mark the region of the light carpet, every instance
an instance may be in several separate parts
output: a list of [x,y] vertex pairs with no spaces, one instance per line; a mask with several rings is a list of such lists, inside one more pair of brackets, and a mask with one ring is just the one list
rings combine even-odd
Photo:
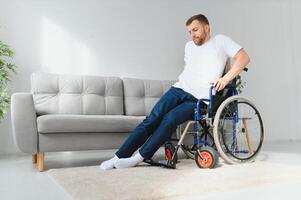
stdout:
[[290,183],[297,181],[300,185],[301,175],[300,166],[291,166],[275,162],[262,161],[258,161],[251,163],[235,165],[224,164],[221,159],[219,166],[214,169],[199,169],[193,160],[181,159],[176,170],[150,166],[145,163],[133,168],[123,169],[115,169],[107,171],[100,170],[98,166],[80,167],[48,170],[47,174],[52,178],[70,194],[74,199],[81,200],[88,199],[107,200],[111,200],[115,199],[120,200],[167,200],[184,199],[189,196],[195,196],[232,190],[236,190],[258,186],[280,183]]

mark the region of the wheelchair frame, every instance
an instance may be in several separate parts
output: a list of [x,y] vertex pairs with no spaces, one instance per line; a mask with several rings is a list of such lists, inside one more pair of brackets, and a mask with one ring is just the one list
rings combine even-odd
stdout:
[[[238,163],[226,158],[225,154],[221,153],[222,150],[220,146],[214,144],[216,143],[217,137],[215,133],[214,138],[210,132],[210,129],[215,129],[218,123],[214,122],[215,114],[217,113],[213,108],[213,104],[214,86],[211,86],[209,92],[209,99],[199,99],[197,103],[194,112],[194,120],[190,120],[181,134],[181,125],[178,126],[177,131],[177,144],[175,148],[169,140],[165,145],[166,160],[157,162],[153,161],[152,159],[148,160],[144,160],[144,162],[157,166],[161,166],[174,169],[176,168],[177,159],[177,152],[181,146],[184,153],[189,157],[193,159],[192,156],[195,157],[197,164],[200,168],[206,168],[208,167],[199,166],[201,165],[197,162],[201,162],[209,158],[205,157],[203,158],[200,151],[201,147],[208,153],[209,153],[213,162],[208,168],[212,168],[216,165],[219,156],[217,150],[219,151],[221,155],[227,162],[233,164]],[[193,149],[195,149],[194,155],[188,155],[183,143],[183,141],[188,132],[188,130],[192,123],[195,124],[193,128],[194,138]],[[226,96],[218,106],[216,110],[229,98],[240,97],[236,88],[236,84],[232,82],[233,83],[229,83],[224,89],[230,90],[231,94],[229,97],[228,92]],[[260,123],[261,127],[261,135],[259,147],[256,151],[260,150],[263,140],[263,124],[260,116],[257,109],[252,104],[247,98],[241,97],[244,101],[244,103],[248,104],[253,107],[253,108],[259,116]],[[232,141],[231,150],[236,152],[236,130],[233,126],[233,130]],[[202,116],[201,109],[201,103],[206,103],[204,102],[208,102],[207,113]],[[246,130],[247,143],[249,151],[253,151],[249,135],[248,130]],[[238,120],[238,115],[236,110],[235,113],[231,119],[237,123],[239,119]],[[198,126],[199,122],[202,128],[202,132],[199,136]],[[259,152],[255,152],[251,157],[255,156]],[[245,122],[246,119],[242,119],[245,126]],[[211,141],[209,142],[208,137]],[[198,153],[196,156],[196,152]]]
[[[212,114],[212,98],[213,94],[214,86],[211,86],[210,89],[209,95],[209,99],[199,99],[196,105],[196,107],[194,111],[194,120],[190,120],[186,126],[185,129],[182,134],[179,134],[180,128],[181,130],[180,125],[177,129],[177,134],[178,141],[176,148],[173,150],[170,149],[169,151],[172,152],[172,157],[168,159],[162,161],[156,162],[151,159],[145,160],[143,161],[147,163],[156,166],[161,166],[163,167],[175,169],[176,168],[177,158],[177,152],[181,146],[183,148],[182,144],[185,137],[188,132],[188,129],[193,122],[194,124],[194,131],[193,129],[194,137],[194,147],[199,148],[201,144],[204,144],[205,146],[209,145],[208,140],[207,142],[208,137],[212,137],[209,131],[209,128],[213,126],[212,122],[212,118],[208,117],[213,115]],[[209,111],[206,118],[203,118],[200,112],[200,103],[206,103],[204,102],[208,102],[209,107]],[[205,139],[204,140],[200,140],[198,133],[198,123],[199,121],[204,131],[204,135]],[[238,93],[235,86],[229,85],[228,84],[227,88],[233,88],[232,93],[233,95],[237,95]],[[164,145],[172,143],[169,141]],[[209,127],[208,124],[208,120],[209,122]],[[166,149],[165,147],[165,151],[166,153]]]

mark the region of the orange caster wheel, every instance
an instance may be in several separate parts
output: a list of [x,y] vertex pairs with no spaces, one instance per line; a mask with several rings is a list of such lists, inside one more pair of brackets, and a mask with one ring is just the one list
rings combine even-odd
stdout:
[[215,168],[215,167],[218,162],[218,154],[215,149],[209,146],[202,146],[204,147],[200,147],[195,153],[195,161],[198,167],[201,168]]

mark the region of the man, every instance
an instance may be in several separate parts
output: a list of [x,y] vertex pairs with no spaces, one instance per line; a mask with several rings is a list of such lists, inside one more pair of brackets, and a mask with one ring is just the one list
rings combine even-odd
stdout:
[[[145,159],[150,159],[154,154],[171,136],[176,129],[178,125],[188,120],[192,120],[194,115],[194,110],[197,100],[203,98],[209,98],[209,89],[212,83],[219,92],[233,79],[241,72],[250,61],[249,57],[242,47],[226,36],[222,35],[217,35],[210,38],[210,28],[208,20],[203,14],[193,16],[187,20],[186,25],[192,41],[186,43],[184,60],[185,64],[184,71],[180,74],[179,79],[160,99],[156,104],[149,115],[144,119],[142,123],[138,125],[128,137],[112,159],[103,162],[100,166],[101,169],[106,170],[114,168],[122,168],[133,167],[139,164]],[[234,63],[229,71],[222,77],[225,65],[228,58],[234,58]],[[140,149],[135,155],[132,154]]]

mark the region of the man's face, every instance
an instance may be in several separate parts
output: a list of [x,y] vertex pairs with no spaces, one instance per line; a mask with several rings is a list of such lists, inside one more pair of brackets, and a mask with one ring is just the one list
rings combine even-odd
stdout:
[[187,26],[188,30],[189,33],[194,43],[199,46],[203,44],[204,43],[206,39],[209,34],[209,25],[204,25],[197,20],[193,20],[191,24]]

